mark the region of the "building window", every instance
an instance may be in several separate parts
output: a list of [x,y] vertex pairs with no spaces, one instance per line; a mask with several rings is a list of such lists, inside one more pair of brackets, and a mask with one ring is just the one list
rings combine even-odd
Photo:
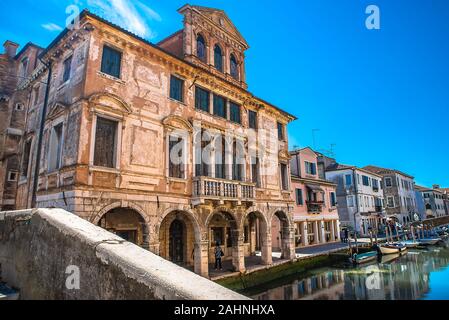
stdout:
[[352,175],[345,175],[345,185],[347,186],[351,186],[352,184]]
[[48,171],[52,171],[57,170],[60,168],[62,145],[62,137],[63,125],[64,124],[60,123],[53,127],[51,131],[50,138],[48,158]]
[[195,175],[198,177],[205,176],[209,176],[210,173],[208,161],[210,156],[203,154],[208,146],[210,142],[210,137],[206,130],[202,130],[196,134],[195,143]]
[[234,55],[232,54],[231,53],[230,64],[230,73],[233,78],[237,80],[239,80],[239,76],[238,65],[237,61]]
[[395,197],[389,196],[387,198],[387,204],[389,208],[393,208],[395,207],[394,198]]
[[63,78],[62,83],[65,83],[70,80],[71,72],[72,56],[68,57],[70,58],[65,59],[64,63],[63,64],[63,69],[64,67],[63,74]]
[[171,98],[178,101],[183,102],[183,101],[184,81],[174,76],[171,76],[170,79],[170,98]]
[[330,199],[331,207],[335,207],[337,205],[336,196],[335,192],[331,192],[330,195]]
[[305,167],[306,173],[312,175],[316,175],[316,164],[314,163],[312,163],[305,161]]
[[15,111],[23,111],[24,109],[24,105],[21,103],[17,103],[15,106]]
[[195,89],[195,108],[204,111],[209,112],[209,102],[210,104],[209,92],[201,88],[197,87]]
[[185,172],[184,167],[185,169],[184,156],[184,141],[182,137],[170,136],[169,139],[169,177],[182,179],[185,178]]
[[298,206],[302,206],[304,203],[302,189],[296,189],[296,203]]
[[226,119],[227,118],[226,101],[223,97],[215,95],[213,97],[214,107],[213,114],[215,115]]
[[238,181],[243,181],[243,174],[244,152],[244,148],[243,141],[237,139],[234,141],[233,152],[233,180]]
[[348,207],[354,207],[354,197],[352,196],[348,196],[347,199]]
[[260,184],[260,178],[259,180],[260,173],[259,158],[257,157],[252,157],[251,160],[251,166],[252,182],[256,184],[259,188]]
[[284,125],[282,123],[278,122],[277,124],[278,138],[280,141],[284,141]]
[[108,46],[104,46],[103,49],[102,61],[101,66],[101,72],[107,74],[116,78],[120,78],[122,53],[120,51],[113,49],[112,48]]
[[201,36],[203,35],[198,35],[197,38],[197,56],[201,61],[206,62],[206,44],[204,38]]
[[223,72],[223,57],[221,48],[217,45],[215,45],[214,52],[214,65],[217,70],[221,72]]
[[220,135],[216,137],[215,142],[215,177],[219,179],[224,179],[225,177],[225,170],[226,166],[225,165],[226,155],[225,150],[226,152],[225,142],[226,142],[225,138],[221,135]]
[[282,190],[286,191],[289,189],[288,182],[288,174],[287,165],[282,163],[280,166],[281,174],[281,182]]
[[99,117],[97,117],[96,129],[94,155],[94,165],[102,167],[115,168],[116,166],[116,160],[117,134],[118,122],[111,120]]
[[255,111],[249,110],[248,110],[249,128],[256,130],[257,128],[257,113]]
[[8,174],[8,181],[11,182],[15,182],[17,181],[17,177],[18,175],[16,171],[9,171]]
[[377,179],[373,179],[372,182],[372,184],[373,190],[378,191],[379,189],[379,181]]
[[388,187],[392,187],[392,179],[390,177],[386,177],[388,178],[385,178],[385,186]]
[[365,186],[369,186],[369,177],[363,175],[362,178],[362,184]]
[[24,146],[21,171],[22,170],[21,174],[23,177],[27,177],[28,176],[29,160],[30,160],[31,146],[32,141],[31,140],[27,140]]
[[241,114],[240,107],[239,105],[232,102],[230,102],[230,120],[236,123],[241,124]]

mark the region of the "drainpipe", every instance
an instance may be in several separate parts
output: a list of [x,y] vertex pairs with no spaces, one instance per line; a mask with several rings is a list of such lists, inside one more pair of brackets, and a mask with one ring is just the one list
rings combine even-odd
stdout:
[[33,183],[32,196],[31,208],[36,208],[37,192],[39,175],[40,165],[40,161],[42,150],[43,130],[44,132],[45,121],[47,110],[48,105],[49,95],[51,80],[52,70],[52,66],[51,62],[46,63],[41,59],[40,60],[48,69],[48,73],[47,84],[45,94],[44,104],[43,106],[40,124],[38,138],[36,160]]

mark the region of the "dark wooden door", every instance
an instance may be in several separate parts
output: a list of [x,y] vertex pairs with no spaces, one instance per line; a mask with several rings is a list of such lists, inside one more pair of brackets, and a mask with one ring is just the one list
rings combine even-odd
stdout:
[[170,231],[170,249],[169,247],[170,255],[170,260],[175,263],[181,264],[185,262],[184,255],[184,225],[180,220],[176,220],[171,224]]

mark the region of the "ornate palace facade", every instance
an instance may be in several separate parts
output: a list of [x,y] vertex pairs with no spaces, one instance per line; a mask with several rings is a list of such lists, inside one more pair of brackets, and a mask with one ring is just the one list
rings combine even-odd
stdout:
[[[213,261],[215,243],[219,242],[236,271],[245,271],[245,257],[261,252],[260,264],[272,264],[272,226],[280,226],[280,250],[282,259],[294,259],[294,228],[292,217],[291,184],[286,126],[295,117],[248,92],[245,80],[245,51],[249,46],[222,10],[187,5],[178,10],[184,17],[184,28],[156,45],[148,42],[86,11],[81,13],[77,27],[64,30],[40,55],[29,76],[19,79],[16,92],[11,94],[8,102],[14,106],[20,99],[26,110],[26,123],[20,143],[20,166],[17,170],[17,192],[13,208],[42,207],[59,207],[74,213],[170,260],[183,265],[192,266],[197,273],[208,277],[209,263]],[[15,56],[17,73],[33,52],[31,47]]]

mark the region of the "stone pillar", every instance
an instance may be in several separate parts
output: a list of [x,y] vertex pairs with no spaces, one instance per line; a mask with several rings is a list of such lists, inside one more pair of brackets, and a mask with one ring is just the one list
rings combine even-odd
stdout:
[[235,271],[240,272],[242,272],[241,273],[245,271],[244,250],[244,243],[243,239],[241,239],[239,232],[239,230],[231,230],[232,237],[233,241],[232,254],[232,263]]
[[307,222],[302,222],[300,231],[302,235],[302,239],[301,240],[304,247],[308,246],[309,245],[308,238]]
[[314,221],[313,223],[314,239],[314,244],[319,244],[319,234],[318,225],[318,221]]
[[282,257],[289,260],[294,259],[296,256],[294,241],[294,227],[292,226],[283,226],[282,229]]
[[339,220],[335,220],[336,224],[335,222],[335,226],[336,230],[335,231],[337,235],[337,237],[339,241],[341,240],[340,233],[340,222]]
[[335,226],[334,224],[335,220],[331,220],[330,224],[331,230],[330,229],[331,233],[331,241],[329,242],[335,242]]
[[204,277],[208,278],[209,276],[209,242],[208,240],[204,240],[199,242],[195,243],[194,258],[194,272]]
[[149,251],[157,255],[160,255],[160,242],[150,242],[149,245]]
[[256,225],[255,221],[250,221],[250,251],[251,255],[255,254],[256,248],[257,247],[256,243],[257,239],[256,230]]
[[261,230],[262,236],[261,242],[262,242],[261,250],[262,260],[262,264],[267,265],[271,265],[272,263],[272,243],[271,232],[271,228],[266,228],[266,230]]
[[319,226],[320,227],[321,241],[322,244],[326,243],[326,235],[324,221],[320,221]]

